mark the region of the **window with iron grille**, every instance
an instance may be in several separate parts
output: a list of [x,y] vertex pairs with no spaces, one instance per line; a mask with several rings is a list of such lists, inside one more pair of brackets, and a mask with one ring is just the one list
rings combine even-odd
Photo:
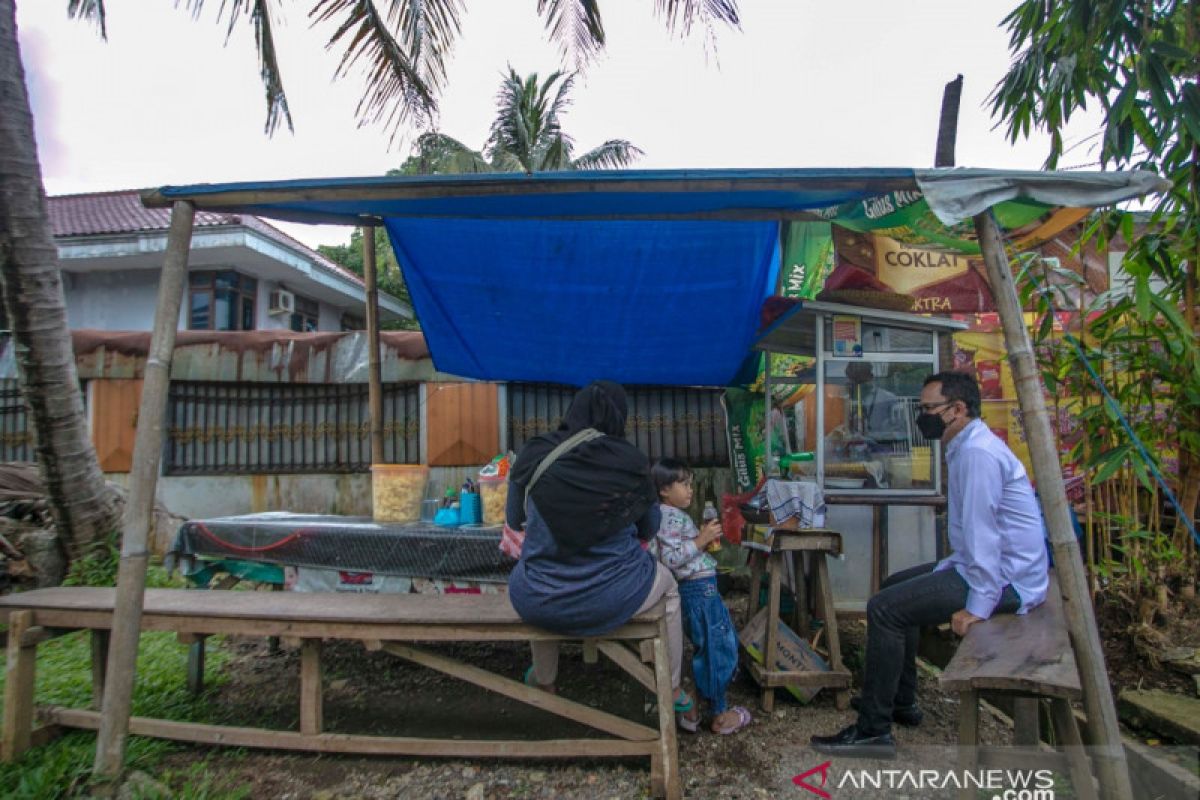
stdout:
[[[684,387],[626,386],[630,414],[626,426],[626,437],[653,460],[665,457],[679,458],[694,467],[728,467],[724,410],[720,405],[721,389]],[[509,383],[508,388],[508,439],[510,448],[518,452],[527,439],[557,428],[577,388],[552,384]]]
[[319,305],[317,301],[301,296],[295,295],[295,312],[290,315],[290,329],[298,332],[316,332],[319,327]]
[[[368,471],[371,461],[367,384],[279,384],[171,381],[169,395],[165,474],[342,473]],[[418,463],[420,442],[419,383],[384,384],[383,395],[384,458],[386,463]]]
[[0,461],[37,461],[35,438],[25,402],[17,379],[2,379],[0,383]]

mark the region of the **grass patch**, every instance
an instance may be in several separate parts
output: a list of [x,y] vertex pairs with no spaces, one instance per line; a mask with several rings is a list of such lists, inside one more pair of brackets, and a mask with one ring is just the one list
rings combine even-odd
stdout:
[[[187,649],[170,632],[146,632],[141,635],[132,714],[183,721],[220,722],[204,696],[192,697],[186,686]],[[0,797],[35,800],[80,797],[87,795],[86,785],[95,754],[95,733],[76,731],[45,746],[28,751],[17,764],[0,764]],[[38,703],[86,708],[91,698],[90,638],[88,632],[77,632],[45,642],[38,647],[36,698]],[[200,800],[238,800],[247,796],[242,790],[225,788],[225,782],[195,773],[203,770],[203,762],[188,770],[168,772],[155,777],[171,786],[170,797]],[[184,745],[134,736],[128,739],[125,768],[150,771],[164,755]],[[206,639],[206,686],[215,687],[227,680],[221,669],[229,660],[229,653],[220,646],[221,637]],[[4,670],[0,668],[0,688],[4,681]],[[0,652],[0,666],[5,658]]]

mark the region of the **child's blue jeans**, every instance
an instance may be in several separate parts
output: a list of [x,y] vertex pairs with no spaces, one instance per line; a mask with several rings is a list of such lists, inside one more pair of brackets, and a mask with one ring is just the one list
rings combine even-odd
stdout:
[[683,581],[679,583],[684,625],[694,649],[692,665],[697,691],[709,704],[713,715],[726,711],[726,691],[738,665],[738,643],[734,626],[729,613],[718,591],[715,577],[710,576]]

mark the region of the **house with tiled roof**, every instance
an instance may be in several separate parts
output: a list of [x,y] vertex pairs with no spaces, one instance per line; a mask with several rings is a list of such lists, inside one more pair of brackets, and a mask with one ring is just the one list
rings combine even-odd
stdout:
[[[365,327],[365,289],[362,279],[255,216],[198,211],[195,218],[188,264],[189,282],[181,311],[180,330],[273,330],[322,331],[358,330]],[[58,251],[69,325],[72,329],[147,330],[152,329],[159,279],[166,247],[171,210],[144,208],[136,190],[49,197],[47,210]],[[412,317],[411,307],[382,291],[379,295],[381,321]]]

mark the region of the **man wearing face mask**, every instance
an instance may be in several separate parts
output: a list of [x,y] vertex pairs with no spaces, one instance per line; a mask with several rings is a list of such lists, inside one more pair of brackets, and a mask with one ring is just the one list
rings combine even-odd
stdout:
[[919,627],[950,621],[954,632],[963,637],[971,625],[998,613],[1025,613],[1044,601],[1048,585],[1048,564],[1041,511],[1023,465],[980,418],[980,389],[972,375],[944,371],[928,378],[921,392],[917,425],[926,439],[940,438],[945,450],[948,473],[948,519],[951,554],[941,561],[907,569],[889,577],[867,606],[868,630],[862,695],[851,703],[858,712],[857,721],[835,735],[811,737],[815,750],[834,755],[891,758],[896,754],[891,722],[916,727],[923,716],[916,702],[917,681],[915,660]]

